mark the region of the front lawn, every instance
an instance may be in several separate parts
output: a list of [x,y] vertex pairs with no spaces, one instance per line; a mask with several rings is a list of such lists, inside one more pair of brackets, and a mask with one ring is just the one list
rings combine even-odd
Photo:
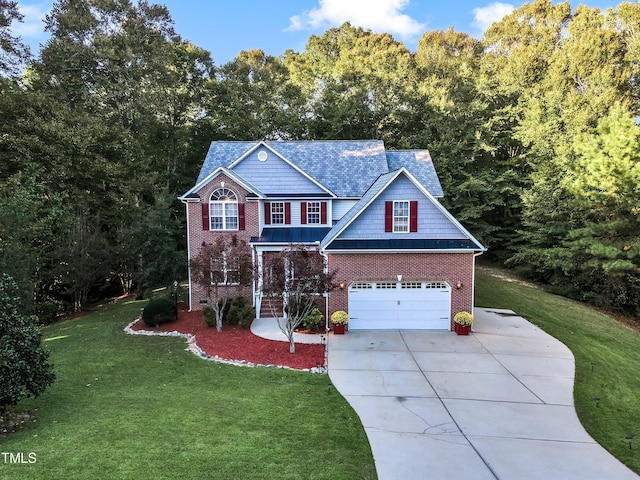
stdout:
[[[0,441],[1,452],[23,453],[24,463],[13,463],[0,457],[0,478],[15,479],[189,479],[372,479],[377,477],[367,438],[358,417],[347,403],[329,384],[328,376],[279,369],[236,367],[202,360],[185,350],[186,344],[182,338],[129,336],[123,332],[123,327],[138,315],[145,302],[126,301],[101,308],[93,313],[44,328],[43,333],[57,376],[56,383],[37,399],[23,402],[18,408],[37,410],[37,421]],[[29,453],[35,453],[35,463],[28,463]]]
[[[510,309],[537,325],[569,347],[574,355],[576,363],[576,379],[574,389],[574,398],[577,412],[582,423],[592,437],[635,472],[640,473],[640,376],[640,334],[637,328],[632,328],[581,303],[547,293],[541,288],[517,280],[502,270],[478,267],[475,306]],[[633,436],[631,450],[626,438],[627,434]]]

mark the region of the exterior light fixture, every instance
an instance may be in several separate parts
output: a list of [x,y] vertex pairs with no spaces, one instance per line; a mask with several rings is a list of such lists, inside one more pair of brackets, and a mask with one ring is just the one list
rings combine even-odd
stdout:
[[463,282],[460,280],[458,280],[456,284],[456,289],[460,290],[463,286]]
[[173,283],[174,288],[175,306],[176,318],[176,322],[178,319],[178,289],[179,283],[176,279]]
[[339,284],[339,288],[342,290],[344,290],[345,286],[346,286],[344,282],[340,282]]

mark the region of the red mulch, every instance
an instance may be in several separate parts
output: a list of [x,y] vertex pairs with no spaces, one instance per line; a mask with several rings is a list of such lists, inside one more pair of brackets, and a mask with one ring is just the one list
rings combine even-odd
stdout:
[[244,329],[234,325],[223,325],[222,332],[217,332],[215,327],[208,327],[200,311],[187,312],[184,307],[179,310],[178,321],[156,327],[149,327],[140,320],[130,327],[134,330],[159,331],[169,332],[174,331],[195,336],[197,346],[209,356],[217,356],[222,359],[234,361],[244,361],[262,365],[273,365],[289,367],[295,369],[308,369],[325,366],[325,347],[321,344],[305,344],[295,343],[295,354],[290,354],[288,342],[269,340],[254,335],[248,328]]

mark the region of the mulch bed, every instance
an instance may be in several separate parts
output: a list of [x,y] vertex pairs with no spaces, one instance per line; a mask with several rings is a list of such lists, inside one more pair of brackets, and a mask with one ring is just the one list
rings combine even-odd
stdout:
[[301,370],[324,367],[325,363],[325,346],[321,344],[304,344],[296,343],[294,354],[289,353],[289,346],[288,342],[269,340],[256,336],[248,329],[241,328],[235,325],[223,325],[222,332],[217,332],[215,327],[208,327],[205,323],[203,315],[200,311],[188,312],[183,305],[178,314],[178,321],[156,327],[149,327],[139,320],[131,326],[132,330],[138,331],[163,332],[171,332],[176,331],[183,334],[192,334],[195,338],[195,342],[200,349],[210,357],[218,357],[223,360],[239,362],[248,362],[260,365],[281,366]]

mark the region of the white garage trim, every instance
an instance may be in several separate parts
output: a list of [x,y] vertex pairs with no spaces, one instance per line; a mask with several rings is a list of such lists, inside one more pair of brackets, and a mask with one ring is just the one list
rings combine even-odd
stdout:
[[348,295],[349,330],[366,329],[393,329],[450,330],[451,287],[447,282],[439,281],[408,281],[382,280],[378,281],[354,282],[349,286]]

